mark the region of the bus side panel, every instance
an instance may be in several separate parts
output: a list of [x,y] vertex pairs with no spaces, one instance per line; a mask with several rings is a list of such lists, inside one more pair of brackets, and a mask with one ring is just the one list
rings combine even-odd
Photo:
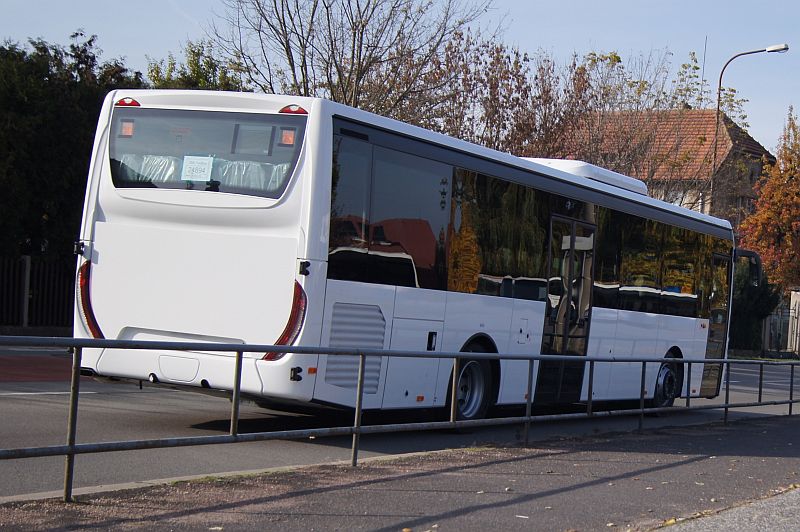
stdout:
[[[617,328],[618,310],[598,307],[594,307],[592,311],[591,322],[587,352],[587,356],[608,357],[613,356]],[[592,400],[606,400],[610,398],[609,387],[614,363],[595,362],[592,389]],[[588,401],[588,392],[589,368],[587,364],[584,374],[584,382],[582,387],[581,400]]]
[[[661,358],[667,355],[671,348],[676,347],[680,350],[683,358],[703,358],[705,354],[705,342],[702,335],[706,330],[702,325],[703,320],[695,318],[664,315],[660,316],[659,339],[655,354],[655,358]],[[660,365],[654,363],[648,365],[648,390],[654,390],[655,381]],[[699,379],[702,373],[702,365],[692,368],[692,380]],[[686,379],[687,375],[684,375],[684,386],[680,393],[684,397],[689,384]],[[697,386],[693,387],[697,391]]]
[[[543,329],[542,325],[546,311],[545,302],[515,299],[513,305],[513,314],[507,353],[512,354],[531,355],[540,353]],[[500,360],[500,390],[498,396],[498,404],[519,404],[526,401],[528,374],[529,370],[527,361],[511,360]],[[533,381],[532,388],[536,383],[538,364],[534,363]]]
[[[438,358],[421,358],[387,357],[387,373],[382,405],[384,409],[426,407],[433,406],[439,362]],[[428,350],[433,352],[438,351],[438,341],[442,337],[443,321],[398,318],[393,319],[391,350],[424,352]]]
[[[654,358],[658,341],[659,315],[650,313],[619,310],[616,331],[616,336],[612,355],[623,362],[616,362],[612,364],[608,400],[617,400],[634,399],[640,397],[641,375],[641,362],[625,362],[626,359],[637,358]],[[650,386],[645,389],[650,391]]]
[[[442,291],[405,287],[397,287],[396,292],[390,349],[394,350],[426,352],[441,352],[446,301],[446,293]],[[435,401],[435,393],[439,362],[438,358],[412,358],[388,357],[386,382],[382,404],[383,408],[407,408],[432,406]]]

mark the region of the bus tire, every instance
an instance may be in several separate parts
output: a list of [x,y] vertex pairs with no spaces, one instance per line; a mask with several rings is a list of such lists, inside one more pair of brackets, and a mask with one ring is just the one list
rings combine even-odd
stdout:
[[652,403],[655,408],[669,407],[673,406],[675,400],[680,394],[680,377],[677,363],[671,363],[663,362],[660,367],[656,379],[655,390]]
[[[492,399],[492,368],[488,360],[463,359],[459,367],[456,398],[457,404],[456,412],[458,420],[470,420],[481,419],[485,417]],[[469,351],[479,351],[475,347]]]

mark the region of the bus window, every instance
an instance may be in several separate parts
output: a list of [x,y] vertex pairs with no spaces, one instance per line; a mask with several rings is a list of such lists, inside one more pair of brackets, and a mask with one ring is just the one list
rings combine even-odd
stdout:
[[369,223],[368,216],[372,159],[372,147],[369,143],[343,136],[335,136],[334,141],[331,198],[331,209],[328,260],[328,277],[334,279],[363,282],[367,281],[367,260]]

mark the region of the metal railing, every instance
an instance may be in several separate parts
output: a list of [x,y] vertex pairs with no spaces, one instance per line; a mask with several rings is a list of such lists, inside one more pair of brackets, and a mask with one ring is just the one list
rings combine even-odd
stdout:
[[[638,431],[643,430],[645,414],[675,410],[675,407],[645,407],[647,364],[683,364],[685,371],[685,383],[691,383],[692,367],[701,364],[719,364],[725,371],[723,404],[699,405],[691,406],[690,393],[685,399],[685,407],[692,410],[724,409],[723,421],[727,423],[729,409],[773,405],[788,405],[788,416],[793,414],[794,394],[795,367],[800,361],[728,360],[707,359],[580,357],[589,367],[586,412],[532,416],[534,364],[538,361],[577,361],[575,356],[498,354],[494,353],[366,350],[337,348],[311,348],[248,344],[225,344],[189,342],[138,341],[0,336],[0,347],[68,348],[73,352],[66,445],[0,449],[0,460],[55,456],[65,456],[63,501],[72,502],[75,456],[81,454],[274,440],[282,440],[326,436],[352,435],[351,466],[357,466],[360,435],[367,434],[518,424],[523,424],[524,443],[528,445],[531,422],[582,417],[630,415],[638,411]],[[183,437],[92,443],[76,443],[80,371],[83,348],[110,348],[140,350],[235,352],[233,388],[231,394],[230,430],[228,435]],[[246,352],[264,352],[358,356],[359,361],[353,426],[261,432],[240,434],[238,428],[243,357]],[[450,408],[449,421],[415,422],[362,426],[365,366],[366,358],[371,356],[386,356],[410,358],[448,358],[454,361],[449,401]],[[466,420],[457,419],[457,383],[461,359],[492,360],[520,360],[528,362],[525,412],[523,416]],[[594,411],[593,394],[595,367],[597,363],[641,363],[641,375],[638,409]],[[730,367],[735,364],[759,366],[758,402],[730,403]],[[790,366],[789,399],[763,401],[764,366]]]
[[56,257],[30,256],[12,257],[0,256],[0,326],[19,328],[39,327],[68,328],[72,325],[74,303],[75,257],[60,258]]

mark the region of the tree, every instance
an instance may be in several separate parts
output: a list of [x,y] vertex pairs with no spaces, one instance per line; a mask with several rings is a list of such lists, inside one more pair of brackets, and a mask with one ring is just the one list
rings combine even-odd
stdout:
[[237,62],[225,61],[216,55],[213,43],[209,41],[201,40],[196,42],[188,41],[184,47],[185,63],[179,63],[171,52],[166,59],[158,60],[148,59],[148,78],[154,88],[222,90],[229,91],[242,91],[247,89],[243,81],[242,66]]
[[446,103],[438,108],[439,113],[427,114],[425,126],[465,140],[520,156],[555,157],[563,155],[575,123],[586,111],[586,86],[584,73],[575,62],[562,70],[548,54],[540,52],[532,56],[498,42],[492,38],[483,38],[477,34],[467,32],[456,35],[449,43],[439,69],[450,76],[435,98]]
[[756,185],[757,198],[754,211],[741,223],[742,246],[758,252],[761,256],[765,269],[784,291],[800,285],[800,130],[794,110],[790,106],[783,133],[779,141],[775,165],[767,165],[764,175]]
[[28,48],[6,41],[0,48],[0,182],[3,193],[0,197],[0,254],[30,253],[70,254],[78,232],[93,139],[101,104],[106,93],[115,87],[143,87],[142,75],[137,72],[130,73],[120,60],[100,62],[95,36],[87,37],[80,31],[72,35],[73,43],[66,47],[50,44],[41,40],[31,40]]
[[387,116],[417,123],[422,116],[441,103],[427,96],[438,91],[449,79],[449,74],[439,69],[447,44],[485,11],[491,0],[353,0],[225,0],[224,26],[213,27],[214,42],[224,57],[241,64],[248,83],[261,92],[323,97]]

